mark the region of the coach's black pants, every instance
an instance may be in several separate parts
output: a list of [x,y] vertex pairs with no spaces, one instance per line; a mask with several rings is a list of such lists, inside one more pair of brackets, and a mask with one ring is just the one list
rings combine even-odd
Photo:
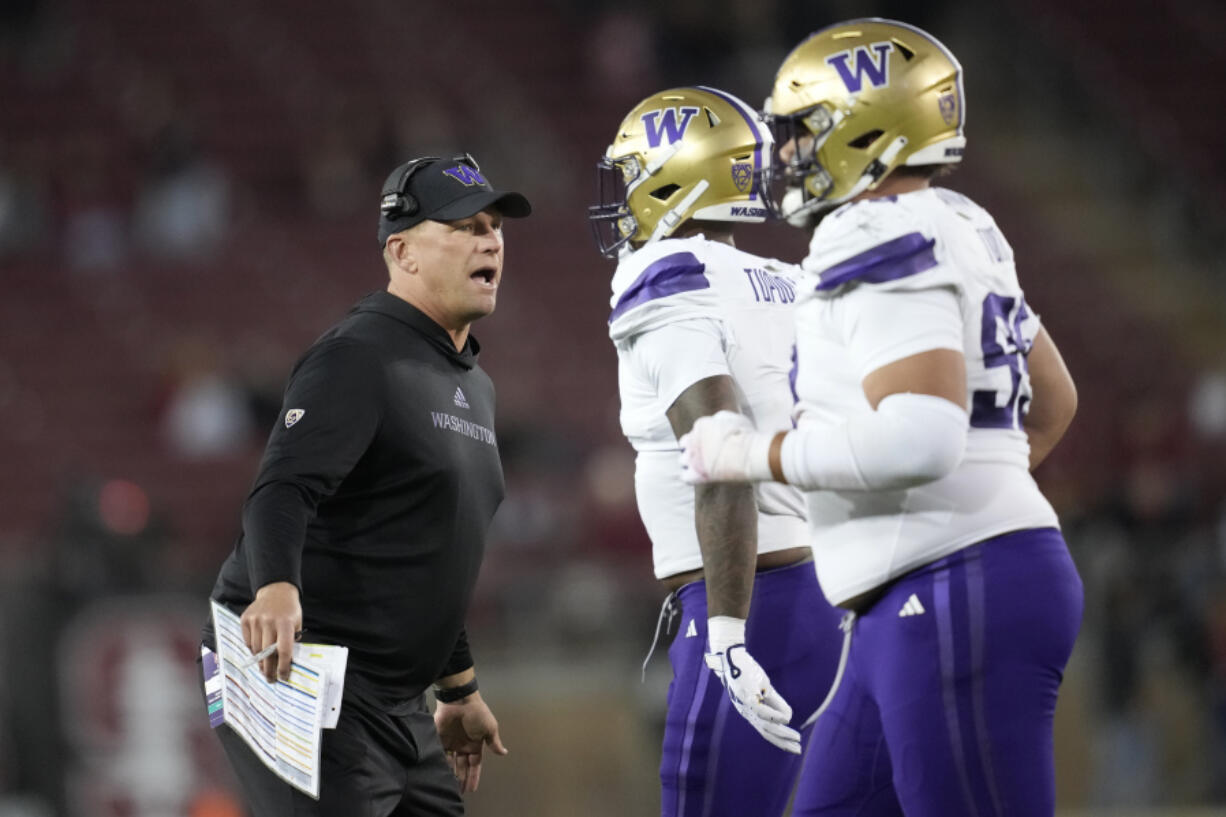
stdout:
[[448,765],[423,695],[389,713],[374,704],[347,679],[344,700],[337,727],[322,731],[320,800],[316,801],[279,778],[256,757],[244,741],[224,723],[215,730],[241,786],[251,817],[462,817],[464,809],[457,782]]

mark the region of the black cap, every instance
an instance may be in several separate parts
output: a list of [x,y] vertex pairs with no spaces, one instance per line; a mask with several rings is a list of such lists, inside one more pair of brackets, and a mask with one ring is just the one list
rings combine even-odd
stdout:
[[390,173],[383,186],[378,233],[380,245],[384,245],[390,235],[410,228],[427,219],[442,221],[466,218],[493,206],[505,217],[520,218],[531,214],[530,202],[520,193],[495,190],[482,174],[475,160],[468,154],[460,154],[451,159],[424,157],[404,163]]

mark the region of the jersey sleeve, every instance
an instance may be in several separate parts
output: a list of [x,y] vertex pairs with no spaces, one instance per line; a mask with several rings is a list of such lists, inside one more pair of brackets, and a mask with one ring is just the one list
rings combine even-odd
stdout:
[[848,293],[839,303],[846,341],[853,365],[861,378],[886,365],[909,356],[936,349],[948,349],[964,352],[963,319],[958,296],[949,288],[935,288],[912,292],[881,291],[872,287],[863,287]]
[[335,492],[369,445],[379,426],[383,401],[382,372],[372,351],[357,343],[337,338],[314,347],[295,369],[286,388],[281,416],[270,436],[252,492],[243,509],[244,543],[253,590],[274,581],[291,581],[300,586],[301,556],[306,530],[321,500]]
[[630,353],[633,362],[645,381],[653,386],[661,406],[668,407],[691,385],[708,377],[732,374],[727,359],[727,338],[723,322],[708,318],[693,318],[661,326],[637,335]]
[[820,224],[813,237],[809,253],[803,265],[806,270],[818,276],[815,291],[818,297],[837,297],[853,289],[869,286],[880,290],[913,291],[937,287],[961,288],[961,282],[952,268],[944,262],[944,251],[930,228],[898,204],[887,199],[859,202],[837,211]]
[[614,293],[611,300],[612,309],[609,319],[609,335],[616,343],[651,329],[687,318],[719,315],[718,301],[708,277],[706,262],[692,251],[672,251],[658,257],[651,253],[640,256],[636,254],[623,261],[614,277]]

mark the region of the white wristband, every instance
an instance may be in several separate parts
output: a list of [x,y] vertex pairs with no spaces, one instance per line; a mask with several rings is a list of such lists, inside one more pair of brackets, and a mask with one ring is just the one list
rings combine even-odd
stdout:
[[724,652],[730,646],[745,643],[746,620],[728,616],[717,616],[708,618],[708,640],[709,648],[712,653]]
[[746,475],[750,482],[771,481],[773,477],[769,462],[769,451],[775,433],[753,432],[749,436],[745,462]]

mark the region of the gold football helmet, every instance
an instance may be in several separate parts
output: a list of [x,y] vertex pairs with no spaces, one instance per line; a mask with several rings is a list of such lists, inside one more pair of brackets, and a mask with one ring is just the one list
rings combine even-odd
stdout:
[[771,161],[773,142],[771,132],[757,111],[733,95],[707,86],[674,88],[650,96],[634,107],[622,122],[597,171],[599,203],[589,208],[589,217],[600,253],[609,258],[669,236],[688,219],[723,221],[762,222],[769,216],[761,182]]
[[772,164],[771,177],[791,190],[782,203],[770,203],[789,219],[829,209],[873,188],[895,167],[954,163],[961,160],[964,148],[965,106],[961,66],[953,54],[933,36],[916,27],[886,19],[870,18],[847,21],[815,32],[794,49],[781,64],[765,112],[783,154]]

